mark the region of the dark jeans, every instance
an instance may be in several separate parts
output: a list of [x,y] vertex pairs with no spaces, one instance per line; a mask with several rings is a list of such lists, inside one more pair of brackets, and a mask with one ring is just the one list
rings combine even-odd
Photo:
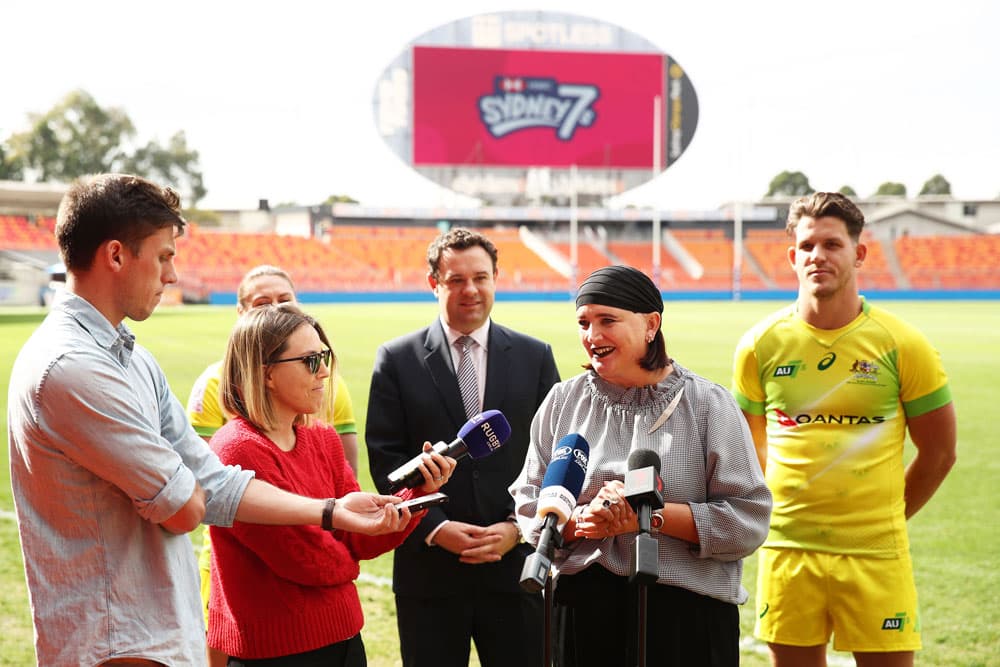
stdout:
[[[625,577],[616,576],[599,565],[592,565],[580,573],[560,576],[555,589],[553,619],[554,633],[553,654],[556,667],[585,667],[634,666],[638,659],[638,588]],[[739,667],[739,616],[737,606],[681,588],[660,584],[650,584],[647,596],[646,665],[660,667]]]
[[264,659],[244,659],[229,657],[227,665],[234,667],[367,667],[367,663],[364,646],[360,633],[353,638],[310,651],[280,657]]

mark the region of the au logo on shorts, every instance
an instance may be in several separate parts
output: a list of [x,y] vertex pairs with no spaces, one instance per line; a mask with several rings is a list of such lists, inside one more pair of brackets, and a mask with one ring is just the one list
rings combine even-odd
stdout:
[[894,617],[884,618],[882,625],[882,630],[893,630],[902,632],[907,621],[906,612],[899,612],[894,615]]

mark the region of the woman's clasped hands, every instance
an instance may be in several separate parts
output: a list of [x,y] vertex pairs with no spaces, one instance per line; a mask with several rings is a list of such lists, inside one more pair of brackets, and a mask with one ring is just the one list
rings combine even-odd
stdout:
[[624,533],[636,532],[638,528],[638,518],[624,496],[624,483],[619,480],[613,480],[606,483],[598,493],[588,504],[577,507],[574,513],[575,523],[574,535],[579,538],[600,540]]

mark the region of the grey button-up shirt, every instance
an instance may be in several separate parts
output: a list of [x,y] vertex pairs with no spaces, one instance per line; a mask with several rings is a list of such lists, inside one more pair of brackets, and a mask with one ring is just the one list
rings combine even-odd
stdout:
[[153,356],[138,344],[124,323],[115,328],[87,301],[70,293],[59,295],[48,316],[23,347],[14,364],[9,386],[8,415],[11,479],[35,630],[37,660],[42,665],[94,665],[110,658],[139,657],[173,665],[204,663],[205,647],[197,565],[189,536],[169,533],[158,525],[185,505],[198,481],[207,494],[206,523],[229,526],[253,472],[223,466],[192,428]]

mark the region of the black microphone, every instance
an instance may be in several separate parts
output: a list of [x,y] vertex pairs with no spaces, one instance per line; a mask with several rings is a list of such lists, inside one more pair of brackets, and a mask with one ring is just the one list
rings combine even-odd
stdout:
[[637,449],[632,452],[628,459],[624,493],[626,499],[637,515],[639,531],[635,541],[634,570],[630,580],[637,580],[641,583],[654,583],[658,577],[658,544],[656,539],[650,535],[652,511],[663,507],[663,484],[659,474],[661,463],[659,455],[654,451],[646,449]]
[[[458,460],[468,455],[475,459],[486,457],[502,446],[511,435],[511,426],[503,414],[498,410],[488,410],[469,419],[461,428],[456,439],[450,443],[439,442],[433,445],[434,451]],[[401,487],[414,488],[422,485],[424,481],[419,469],[422,459],[422,453],[388,474],[391,493]]]
[[637,449],[630,454],[627,465],[628,469],[625,478],[624,496],[638,516],[640,533],[650,532],[651,516],[654,509],[659,509],[663,507],[663,484],[659,474],[661,464],[659,455],[654,451],[647,449]]
[[583,485],[589,457],[589,444],[580,434],[569,434],[560,439],[554,447],[552,456],[543,479],[537,506],[537,516],[544,516],[543,526],[535,553],[528,557],[523,565],[520,583],[521,587],[530,592],[538,592],[544,587],[549,575],[554,549],[562,542],[558,526],[568,521]]

